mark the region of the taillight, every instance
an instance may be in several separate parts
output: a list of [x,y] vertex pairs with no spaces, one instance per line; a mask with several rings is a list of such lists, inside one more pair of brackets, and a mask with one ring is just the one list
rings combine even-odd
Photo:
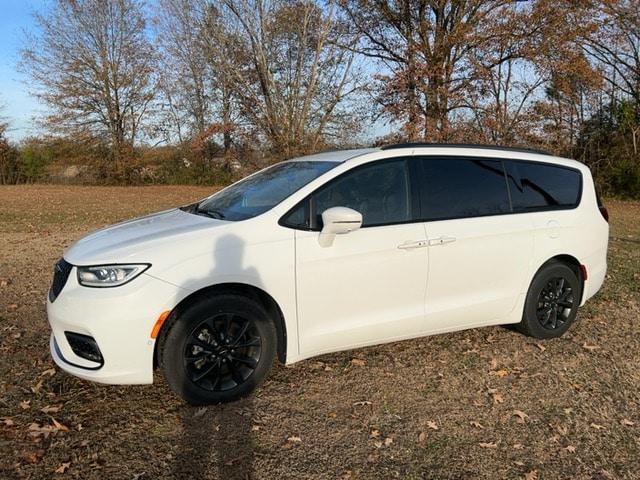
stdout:
[[603,206],[599,206],[599,210],[603,217],[608,223],[609,221],[609,214],[607,208]]

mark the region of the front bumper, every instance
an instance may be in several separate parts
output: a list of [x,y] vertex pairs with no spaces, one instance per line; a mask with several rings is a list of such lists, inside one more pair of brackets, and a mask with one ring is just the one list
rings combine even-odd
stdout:
[[[47,301],[47,315],[52,331],[50,342],[51,355],[58,366],[65,371],[80,378],[108,384],[147,384],[153,382],[153,360],[155,341],[150,335],[155,323],[162,312],[172,309],[188,292],[171,284],[150,276],[144,273],[129,283],[118,287],[108,288],[90,288],[78,285],[75,266],[55,302]],[[93,337],[98,345],[103,357],[103,365],[75,355],[64,333],[71,332]]]

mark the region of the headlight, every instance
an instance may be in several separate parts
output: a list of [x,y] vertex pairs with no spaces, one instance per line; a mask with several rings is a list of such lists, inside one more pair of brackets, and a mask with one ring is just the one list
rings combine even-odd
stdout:
[[122,265],[113,265],[77,267],[77,276],[79,284],[90,287],[114,287],[122,285],[132,280],[151,266],[148,264],[124,264]]

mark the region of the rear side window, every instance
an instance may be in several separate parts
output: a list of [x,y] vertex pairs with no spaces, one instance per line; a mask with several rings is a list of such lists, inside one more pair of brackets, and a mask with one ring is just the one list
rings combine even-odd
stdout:
[[571,208],[578,205],[581,192],[581,175],[579,171],[559,166],[539,163],[517,161],[506,161],[508,176],[513,208],[515,212],[551,209],[558,208]]
[[421,188],[421,217],[426,220],[438,220],[493,215],[505,213],[510,213],[509,195],[501,161],[497,160],[474,159],[449,157],[450,158],[424,158],[420,160],[419,178],[418,182]]

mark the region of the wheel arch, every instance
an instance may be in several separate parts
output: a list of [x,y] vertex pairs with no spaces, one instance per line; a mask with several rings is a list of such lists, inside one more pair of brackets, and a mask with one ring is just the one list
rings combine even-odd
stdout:
[[287,333],[285,320],[281,309],[272,296],[263,290],[253,285],[241,283],[223,283],[204,287],[190,294],[182,300],[174,307],[159,331],[155,344],[153,359],[155,369],[161,362],[161,355],[168,332],[186,308],[204,298],[222,294],[234,294],[246,297],[256,301],[263,306],[275,325],[277,338],[277,355],[280,362],[285,364],[287,353]]
[[580,282],[581,288],[580,297],[580,303],[582,302],[582,298],[584,294],[585,286],[585,280],[582,269],[582,265],[578,259],[572,255],[568,254],[559,254],[550,258],[541,264],[536,271],[531,280],[532,281],[543,267],[551,263],[562,263],[571,268]]

